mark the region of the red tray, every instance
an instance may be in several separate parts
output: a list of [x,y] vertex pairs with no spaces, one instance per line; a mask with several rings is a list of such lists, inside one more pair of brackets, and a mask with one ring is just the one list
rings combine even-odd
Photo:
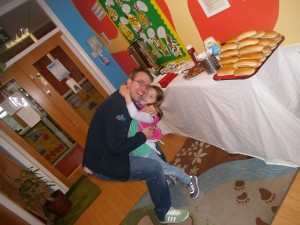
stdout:
[[241,76],[242,75],[238,76],[230,75],[222,76],[218,76],[216,73],[213,77],[213,79],[217,81],[220,80],[227,80],[242,79],[246,79],[251,77],[256,74],[259,70],[264,64],[268,59],[274,52],[283,41],[284,41],[285,37],[283,35],[282,38],[278,43],[276,47],[276,48],[273,49],[270,55],[266,57],[266,58],[259,67],[256,68],[255,72],[249,75]]

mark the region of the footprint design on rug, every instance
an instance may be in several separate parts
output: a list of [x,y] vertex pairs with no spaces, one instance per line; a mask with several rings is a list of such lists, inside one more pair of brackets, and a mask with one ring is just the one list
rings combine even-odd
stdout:
[[237,191],[240,191],[245,189],[245,181],[236,181],[234,186],[233,189]]
[[259,191],[261,195],[261,200],[265,201],[267,204],[271,204],[275,202],[276,196],[276,194],[271,192],[271,191],[268,190],[263,188],[260,188]]
[[270,224],[265,222],[259,217],[257,217],[256,220],[256,225],[268,225]]
[[241,205],[247,204],[250,200],[248,197],[247,193],[245,192],[244,191],[241,195],[237,196],[236,202],[239,204],[243,204]]
[[271,207],[271,211],[275,214],[279,206],[277,205],[278,206],[273,206]]

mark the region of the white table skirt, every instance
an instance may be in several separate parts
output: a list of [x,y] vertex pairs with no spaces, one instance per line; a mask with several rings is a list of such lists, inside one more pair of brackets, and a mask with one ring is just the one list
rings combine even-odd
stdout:
[[233,80],[217,81],[213,80],[213,76],[203,73],[189,80],[184,80],[182,76],[178,76],[164,89],[165,99],[162,108],[164,115],[159,125],[164,133],[175,133],[194,138],[219,147],[231,153],[240,153],[261,159],[271,164],[277,164],[295,167],[300,166],[300,44],[279,47],[271,56],[255,76],[244,80]]

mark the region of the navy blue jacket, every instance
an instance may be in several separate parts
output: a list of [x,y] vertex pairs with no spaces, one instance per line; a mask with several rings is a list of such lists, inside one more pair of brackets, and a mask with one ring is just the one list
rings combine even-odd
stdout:
[[130,152],[146,142],[146,137],[143,132],[138,132],[134,137],[128,137],[128,133],[131,121],[132,120],[127,109],[125,100],[117,91],[111,95],[98,107],[90,124],[86,142],[86,146],[84,154],[83,165],[87,167],[94,172],[120,181],[124,181],[128,180],[130,171],[129,154]]

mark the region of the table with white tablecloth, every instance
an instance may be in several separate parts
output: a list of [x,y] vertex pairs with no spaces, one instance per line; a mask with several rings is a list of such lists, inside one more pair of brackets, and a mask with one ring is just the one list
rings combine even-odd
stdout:
[[214,81],[213,75],[208,75],[204,72],[197,76],[188,80],[179,75],[164,89],[165,99],[162,108],[164,115],[159,125],[164,133],[175,133],[197,139],[221,148],[230,153],[240,153],[261,159],[271,164],[277,164],[295,167],[300,166],[300,43],[277,48],[255,75],[247,79]]

